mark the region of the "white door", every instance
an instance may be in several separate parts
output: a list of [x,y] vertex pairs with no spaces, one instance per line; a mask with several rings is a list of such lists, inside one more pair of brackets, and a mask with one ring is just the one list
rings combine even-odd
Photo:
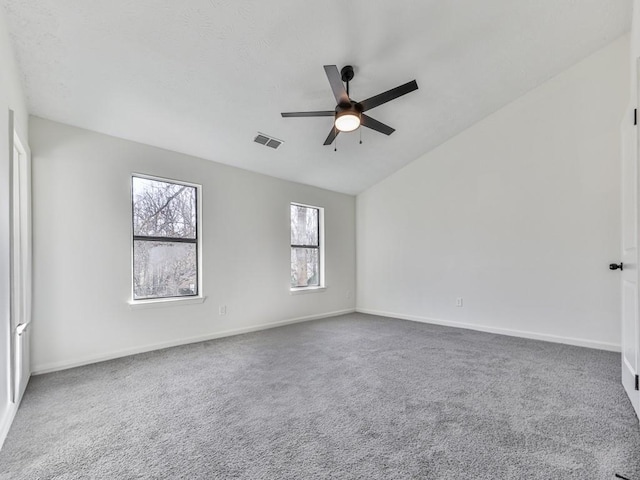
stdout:
[[[622,132],[622,259],[623,269],[620,273],[622,285],[622,336],[621,340],[622,356],[622,382],[637,414],[640,418],[640,394],[638,382],[638,378],[640,363],[640,324],[638,296],[639,298],[638,238],[639,210],[638,206],[639,162],[639,143],[638,126],[634,125],[631,116],[623,123]],[[640,78],[640,58],[635,66]],[[638,97],[640,100],[640,88]]]
[[12,371],[11,400],[15,403],[20,402],[30,376],[30,353],[29,328],[31,316],[31,203],[30,180],[31,176],[29,155],[15,133],[12,148],[12,156],[10,164],[11,187],[11,204],[10,208],[11,220],[11,298],[10,302],[11,320],[11,359]]

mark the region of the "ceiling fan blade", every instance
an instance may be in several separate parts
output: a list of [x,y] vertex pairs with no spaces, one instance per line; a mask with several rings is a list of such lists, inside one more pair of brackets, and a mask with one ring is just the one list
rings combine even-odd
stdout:
[[319,117],[334,116],[336,111],[320,111],[298,112],[281,112],[282,117]]
[[338,70],[336,65],[325,65],[324,68],[335,98],[338,105],[343,104],[349,104],[350,102],[349,97],[347,93],[340,74]]
[[389,135],[395,131],[395,129],[364,114],[361,114],[361,125],[377,131],[384,134]]
[[417,81],[412,81],[365,100],[360,103],[364,111],[369,110],[418,89]]
[[332,144],[337,136],[340,132],[335,126],[333,126],[323,145],[327,146]]

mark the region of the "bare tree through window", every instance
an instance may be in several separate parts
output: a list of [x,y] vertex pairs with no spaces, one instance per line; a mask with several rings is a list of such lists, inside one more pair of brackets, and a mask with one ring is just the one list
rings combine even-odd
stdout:
[[197,190],[196,186],[137,176],[132,176],[133,227],[133,299],[144,299],[198,295],[198,259]]
[[295,204],[291,204],[291,288],[321,286],[320,269],[320,215],[319,208]]

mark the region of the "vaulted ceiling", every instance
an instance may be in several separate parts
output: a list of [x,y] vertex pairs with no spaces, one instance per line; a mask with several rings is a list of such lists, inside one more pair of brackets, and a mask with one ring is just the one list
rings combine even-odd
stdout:
[[[409,0],[401,2],[354,0],[301,1],[291,0],[135,0],[2,0],[25,87],[30,114],[294,181],[352,194],[360,192],[628,31],[630,27],[631,0],[548,0],[528,1],[498,0]],[[361,100],[416,78],[420,89],[367,113],[397,130],[389,137],[365,128],[360,132],[339,135],[336,149],[322,145],[332,125],[331,117],[284,119],[280,111],[332,110],[336,103],[322,65],[355,66],[355,77],[350,86],[352,99]],[[252,142],[258,131],[285,141],[277,151]]]

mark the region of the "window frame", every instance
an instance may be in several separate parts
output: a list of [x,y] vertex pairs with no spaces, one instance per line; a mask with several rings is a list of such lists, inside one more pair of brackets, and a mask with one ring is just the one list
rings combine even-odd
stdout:
[[[289,252],[291,257],[291,251],[295,248],[313,248],[318,250],[318,285],[302,286],[293,286],[289,280],[290,294],[305,293],[316,291],[323,291],[326,289],[325,278],[325,256],[324,221],[324,207],[297,202],[289,202],[289,230],[290,248]],[[318,246],[310,245],[299,245],[291,243],[291,206],[297,206],[317,210],[318,226],[317,230],[318,234],[317,242]]]
[[[201,225],[202,215],[202,185],[192,182],[134,172],[130,176],[130,205],[131,209],[130,228],[130,253],[131,259],[130,264],[131,268],[130,277],[131,287],[129,304],[131,307],[202,303],[206,298],[203,294],[202,267],[202,229]],[[135,241],[149,241],[183,243],[191,243],[196,245],[196,293],[174,296],[143,298],[136,299],[134,277],[135,270],[134,255],[134,247]],[[134,219],[135,213],[133,189],[134,178],[138,178],[194,188],[195,192],[195,198],[196,230],[195,239],[187,239],[180,237],[164,237],[135,235]]]

